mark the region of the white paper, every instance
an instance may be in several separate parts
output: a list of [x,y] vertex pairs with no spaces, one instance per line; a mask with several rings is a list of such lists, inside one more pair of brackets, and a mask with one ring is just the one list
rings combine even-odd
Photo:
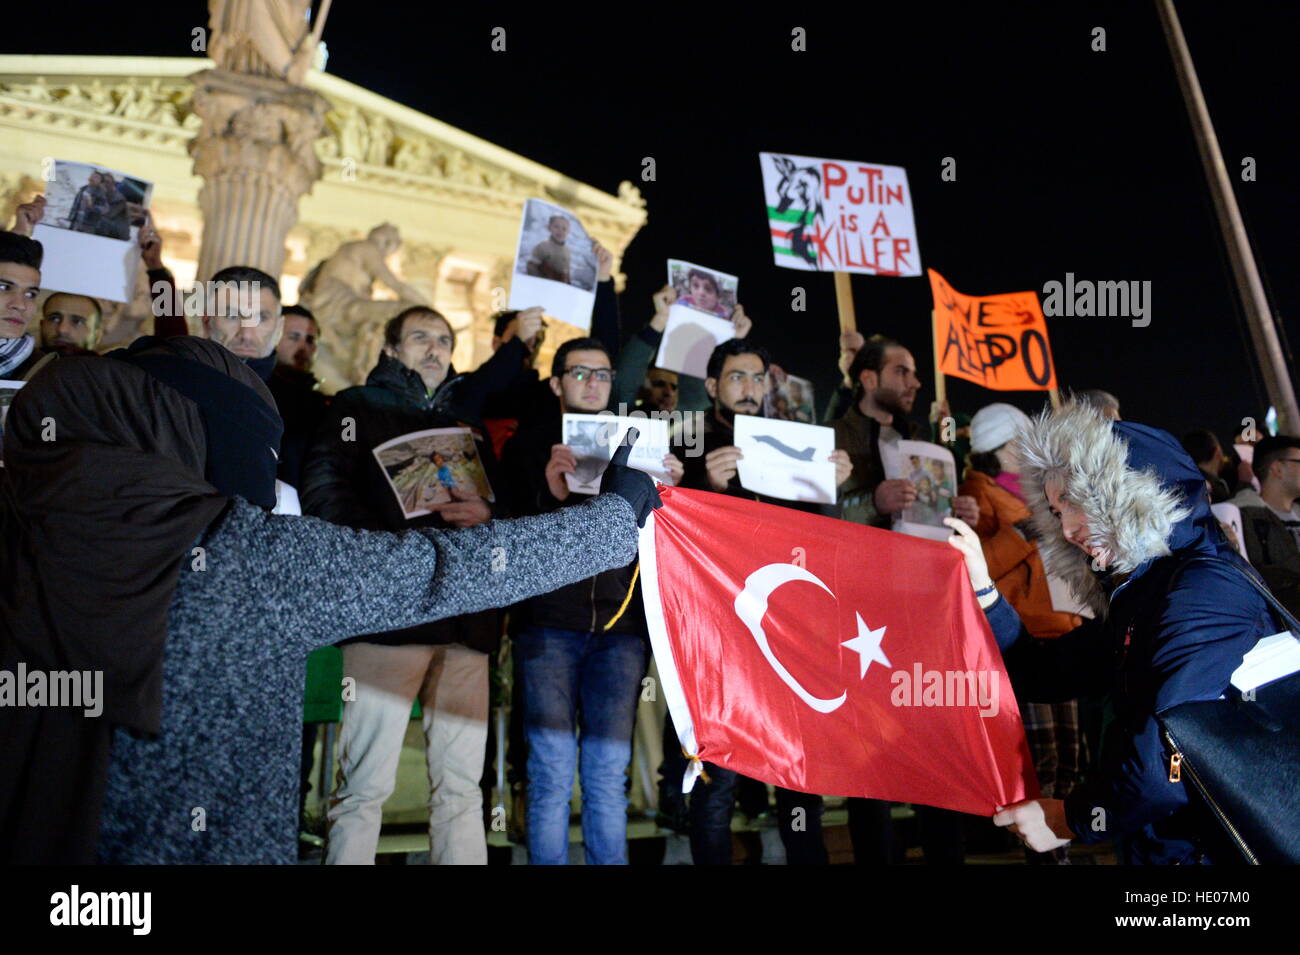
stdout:
[[918,495],[912,506],[896,514],[893,519],[893,529],[903,533],[935,540],[945,540],[952,535],[952,529],[942,523],[943,518],[951,515],[952,500],[958,493],[954,458],[946,448],[928,442],[904,440],[898,442],[892,454],[881,453],[887,479],[908,479],[916,487]]
[[[36,225],[32,237],[43,244],[42,287],[55,291],[85,295],[106,301],[129,302],[134,297],[136,276],[141,256],[138,241],[139,225],[150,204],[153,184],[133,176],[102,167],[56,159],[53,166],[53,178],[46,186],[47,205],[42,221]],[[89,181],[93,175],[98,183],[109,182],[103,189]]]
[[815,423],[814,395],[812,382],[785,372],[779,365],[771,364],[768,375],[769,387],[764,400],[765,417],[809,423]]
[[18,390],[24,386],[25,382],[21,380],[12,380],[0,379],[0,467],[3,467],[3,438],[5,421],[10,406]]
[[1289,630],[1261,638],[1253,648],[1244,655],[1242,664],[1233,672],[1229,682],[1240,691],[1247,692],[1300,670],[1300,642]]
[[1047,578],[1052,607],[1053,611],[1072,614],[1090,619],[1094,618],[1095,614],[1086,604],[1074,597],[1064,580],[1048,573]]
[[668,282],[677,292],[676,304],[692,308],[708,316],[730,320],[738,301],[738,277],[682,260],[668,259]]
[[1239,506],[1226,502],[1211,505],[1211,510],[1216,519],[1231,528],[1235,539],[1236,549],[1240,555],[1249,562],[1249,558],[1245,546],[1241,513]]
[[649,474],[661,483],[669,483],[669,474],[663,466],[663,458],[670,453],[668,420],[607,414],[564,414],[562,420],[562,443],[571,448],[576,458],[577,471],[565,475],[567,486],[572,493],[598,494],[603,474],[617,447],[621,445],[630,426],[638,429],[639,435],[628,459],[629,466]]
[[[521,310],[540,305],[547,315],[589,332],[595,295],[597,264],[591,238],[576,216],[567,210],[539,199],[529,198],[525,204],[507,308]],[[568,223],[568,231],[560,243],[551,229],[552,217],[561,217]],[[564,272],[557,274],[556,269],[562,266]]]
[[437,512],[440,506],[453,501],[451,489],[474,493],[488,501],[495,501],[471,428],[454,427],[417,431],[398,436],[375,447],[372,453],[386,477],[404,516],[408,519]]
[[693,308],[675,305],[670,307],[668,321],[661,340],[656,362],[658,367],[699,378],[707,377],[708,360],[716,346],[734,337],[734,328],[730,321],[707,315]]
[[744,456],[737,464],[738,478],[745,489],[774,498],[821,503],[834,503],[836,499],[835,464],[828,459],[834,450],[834,432],[832,428],[748,415],[735,415],[734,442]]
[[299,496],[295,488],[277,478],[276,483],[276,504],[271,513],[298,517],[302,514]]
[[857,161],[832,160],[774,153],[760,153],[767,217],[775,264],[781,267],[829,272],[836,271],[895,276],[918,276],[922,274],[911,196],[905,168]]

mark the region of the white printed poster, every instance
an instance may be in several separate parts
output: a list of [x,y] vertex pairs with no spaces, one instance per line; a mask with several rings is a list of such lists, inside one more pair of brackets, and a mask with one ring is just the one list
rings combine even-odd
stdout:
[[764,412],[767,417],[815,424],[814,394],[812,382],[788,373],[778,365],[772,364],[769,368],[768,378],[769,386],[764,401]]
[[536,306],[542,307],[545,314],[586,331],[590,330],[598,270],[593,241],[577,217],[570,211],[539,199],[529,198],[525,204],[507,308],[521,310]]
[[900,532],[936,540],[945,540],[952,535],[952,529],[942,523],[944,518],[951,516],[953,499],[957,494],[957,479],[954,458],[950,451],[940,445],[919,441],[902,440],[897,442],[890,454],[881,453],[887,479],[905,479],[911,482],[916,491],[916,498],[911,506],[897,513],[893,519],[893,529]]
[[912,197],[905,168],[874,163],[825,159],[765,152],[760,154],[766,208],[775,264],[781,267],[804,270],[849,272],[885,276],[921,276],[922,269],[913,213]]
[[3,467],[3,443],[4,427],[10,405],[19,390],[24,386],[25,382],[21,380],[12,380],[0,379],[0,467]]
[[788,500],[832,504],[836,499],[835,464],[829,459],[834,450],[834,429],[826,427],[749,415],[735,415],[734,442],[744,455],[737,463],[737,475],[743,488],[766,496]]
[[43,218],[33,231],[33,238],[43,244],[42,287],[109,301],[130,302],[134,295],[141,254],[138,243],[139,228],[145,222],[154,184],[127,174],[97,166],[57,159],[52,165],[53,179],[47,182],[45,195],[47,202]]
[[372,450],[391,487],[404,516],[409,519],[437,512],[440,506],[453,501],[452,489],[475,494],[488,501],[495,501],[472,431],[462,426],[406,433],[377,446]]
[[629,428],[634,427],[640,432],[629,456],[628,465],[646,473],[662,483],[670,483],[670,477],[662,461],[671,452],[667,419],[624,416],[609,414],[564,414],[562,420],[562,443],[572,449],[576,460],[576,470],[565,475],[567,486],[572,493],[599,494],[601,478],[616,449],[621,445]]
[[701,378],[707,377],[707,361],[716,346],[735,337],[731,317],[737,304],[738,277],[680,260],[669,259],[668,264],[668,280],[677,293],[676,301],[669,307],[669,316],[656,359],[657,367]]

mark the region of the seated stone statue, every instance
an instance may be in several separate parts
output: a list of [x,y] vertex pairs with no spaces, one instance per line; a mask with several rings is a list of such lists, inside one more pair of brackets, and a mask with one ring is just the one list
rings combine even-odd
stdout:
[[[300,287],[299,302],[314,313],[321,326],[321,350],[317,359],[318,372],[327,380],[338,377],[349,383],[362,383],[378,359],[384,323],[409,306],[430,304],[422,293],[396,278],[384,260],[401,245],[400,233],[395,226],[385,223],[370,230],[366,239],[347,242],[309,273]],[[377,280],[398,296],[398,300],[377,300],[372,297],[373,285]]]

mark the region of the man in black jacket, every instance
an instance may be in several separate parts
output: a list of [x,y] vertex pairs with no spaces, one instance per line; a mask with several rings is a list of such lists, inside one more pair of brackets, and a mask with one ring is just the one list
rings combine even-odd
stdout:
[[307,450],[316,433],[328,403],[327,397],[318,390],[318,381],[312,371],[319,335],[319,326],[311,312],[302,306],[295,305],[282,308],[284,324],[283,332],[276,346],[276,364],[267,384],[275,400],[284,425],[276,477],[297,490],[301,488],[302,469]]
[[[854,355],[847,376],[853,387],[853,403],[834,423],[837,447],[846,448],[853,466],[852,475],[841,491],[842,518],[869,526],[889,529],[894,514],[910,506],[917,497],[917,489],[908,478],[886,478],[882,449],[905,439],[919,439],[909,415],[921,384],[911,352],[895,341],[878,334],[865,341]],[[849,800],[849,826],[857,864],[889,864],[894,857],[890,808],[886,801],[853,798]],[[927,806],[917,807],[921,839],[927,863],[961,863],[964,859],[961,815]],[[978,504],[968,495],[953,498],[953,515],[973,526],[979,518]]]
[[[430,810],[431,860],[436,864],[486,864],[480,783],[486,741],[488,701],[488,655],[498,640],[497,612],[488,611],[394,632],[361,636],[344,643],[345,704],[340,736],[340,784],[329,813],[328,863],[370,864],[375,858],[383,803],[391,792],[413,697],[421,699],[431,785]],[[472,455],[484,462],[490,482],[497,486],[490,447],[478,425],[485,396],[510,383],[521,362],[520,345],[503,347],[476,372],[458,376],[450,364],[455,335],[445,317],[430,308],[416,306],[399,314],[386,325],[384,349],[365,386],[347,389],[335,397],[303,467],[303,511],[350,527],[389,530],[428,526],[473,527],[492,519],[495,507],[457,478],[449,489],[450,501],[415,507],[400,498],[373,450],[393,438],[430,429],[469,428],[474,438]]]
[[[527,842],[531,864],[564,864],[568,857],[569,806],[575,767],[581,770],[583,837],[587,864],[627,864],[625,772],[630,761],[638,692],[649,660],[644,615],[634,562],[523,603],[511,612],[518,631],[513,640],[521,677],[527,745]],[[561,442],[560,421],[552,419],[520,431],[505,447],[502,464],[508,482],[510,507],[516,515],[538,514],[581,503],[589,497],[569,491],[564,475],[576,470],[575,454]],[[588,338],[568,341],[556,351],[549,385],[564,412],[595,414],[607,409],[614,376],[608,350],[599,340]],[[681,463],[670,453],[663,462],[675,478],[681,476]]]
[[[762,416],[771,360],[766,350],[738,337],[716,347],[710,357],[704,387],[714,406],[705,415],[702,456],[688,459],[683,485],[816,513],[824,511],[821,505],[769,498],[741,487],[736,463],[744,456],[733,439],[736,414]],[[707,762],[704,766],[711,782],[698,781],[691,795],[689,808],[692,855],[696,864],[732,864],[731,820],[740,775]],[[826,864],[828,859],[821,828],[822,801],[820,795],[800,793],[776,787],[779,832],[790,864]],[[837,448],[829,459],[836,464],[836,485],[843,485],[851,468],[847,453]],[[668,718],[665,728],[665,754],[680,751],[675,729]],[[665,777],[676,776],[670,760],[666,760]]]

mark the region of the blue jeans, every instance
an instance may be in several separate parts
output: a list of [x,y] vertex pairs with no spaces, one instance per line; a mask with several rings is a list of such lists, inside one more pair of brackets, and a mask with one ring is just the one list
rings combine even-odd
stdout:
[[566,864],[568,856],[569,808],[576,766],[580,774],[582,797],[581,820],[586,862],[593,865],[627,864],[627,801],[625,775],[631,758],[633,729],[640,687],[648,665],[648,648],[641,636],[618,633],[598,633],[543,627],[524,628],[515,642],[523,685],[525,732],[528,745],[527,839],[530,865]]

